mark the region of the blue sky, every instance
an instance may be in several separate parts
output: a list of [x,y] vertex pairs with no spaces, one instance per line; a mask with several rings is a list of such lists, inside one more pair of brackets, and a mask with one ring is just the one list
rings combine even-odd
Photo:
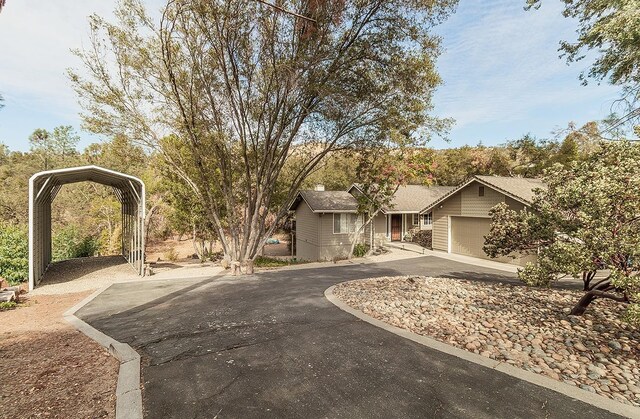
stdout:
[[[500,144],[528,133],[541,137],[550,137],[553,130],[564,127],[571,121],[579,124],[607,117],[619,90],[611,86],[592,84],[586,87],[579,83],[578,74],[588,66],[588,62],[568,66],[558,56],[557,48],[559,39],[572,39],[576,23],[562,17],[560,0],[548,0],[539,10],[523,11],[524,0],[499,0],[479,1],[461,0],[456,13],[436,31],[442,36],[445,51],[438,61],[438,67],[445,84],[439,88],[434,98],[435,112],[438,116],[455,118],[456,124],[450,134],[451,143],[436,139],[430,145],[440,148],[481,142],[486,145]],[[104,17],[110,17],[113,3],[96,0],[59,0],[52,2],[29,0],[9,0],[0,15],[0,92],[5,98],[5,106],[0,112],[0,140],[14,150],[28,150],[28,135],[37,128],[51,129],[59,125],[72,125],[81,132],[81,148],[101,138],[80,131],[79,108],[73,91],[65,76],[65,68],[80,66],[70,50],[88,43],[88,15],[95,12]]]

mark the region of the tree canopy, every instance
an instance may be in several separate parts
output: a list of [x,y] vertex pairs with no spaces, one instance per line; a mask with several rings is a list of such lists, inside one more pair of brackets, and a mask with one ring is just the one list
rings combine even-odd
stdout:
[[[86,126],[94,132],[125,135],[159,151],[179,177],[201,201],[220,238],[225,254],[234,262],[252,261],[259,253],[265,239],[275,227],[264,224],[269,212],[279,221],[287,214],[287,205],[307,175],[332,151],[377,146],[400,146],[422,142],[445,129],[448,122],[430,116],[432,93],[440,81],[433,63],[439,52],[439,40],[430,30],[449,14],[457,1],[418,2],[398,0],[304,2],[283,1],[275,8],[253,0],[207,1],[169,1],[163,9],[160,22],[153,22],[139,1],[125,0],[116,8],[117,23],[112,24],[96,16],[92,17],[91,47],[79,53],[88,75],[73,71],[71,78],[84,106]],[[301,164],[282,178],[286,161],[298,155]],[[296,17],[279,9],[290,11],[307,18]]]
[[[492,209],[492,221],[490,233],[486,238],[484,250],[490,256],[503,256],[518,252],[538,255],[537,262],[528,264],[519,273],[521,280],[530,285],[546,286],[568,274],[583,279],[585,294],[573,310],[572,314],[581,314],[594,299],[605,298],[629,304],[629,319],[640,322],[640,193],[640,144],[627,141],[601,143],[599,150],[583,161],[575,162],[567,167],[557,165],[548,170],[543,177],[547,187],[537,191],[531,210],[516,212],[501,204]],[[603,279],[595,279],[598,270],[608,274]]]

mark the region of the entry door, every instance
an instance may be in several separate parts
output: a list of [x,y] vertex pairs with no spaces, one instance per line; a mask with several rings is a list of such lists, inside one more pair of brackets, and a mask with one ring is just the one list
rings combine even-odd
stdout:
[[391,240],[394,241],[400,241],[402,237],[402,215],[398,214],[392,214],[391,219]]

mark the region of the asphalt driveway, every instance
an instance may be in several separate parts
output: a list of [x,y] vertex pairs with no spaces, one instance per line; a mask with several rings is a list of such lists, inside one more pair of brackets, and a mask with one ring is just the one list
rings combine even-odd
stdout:
[[410,418],[414,417],[519,418],[614,417],[611,413],[502,373],[425,347],[368,324],[342,311],[326,300],[323,293],[329,286],[346,280],[388,275],[413,274],[494,281],[513,281],[515,275],[432,257],[423,257],[382,264],[353,265],[263,273],[239,279],[224,278],[115,284],[75,315],[119,341],[128,343],[142,355],[143,402],[146,416],[150,418],[178,417],[183,418]]

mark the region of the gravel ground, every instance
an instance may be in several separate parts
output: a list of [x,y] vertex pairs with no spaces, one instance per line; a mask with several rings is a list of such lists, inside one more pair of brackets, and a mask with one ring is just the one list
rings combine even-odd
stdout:
[[370,316],[421,335],[425,335],[484,356],[511,364],[631,405],[640,406],[640,330],[619,319],[625,309],[619,304],[605,300],[597,300],[582,317],[567,315],[582,293],[577,291],[538,289],[502,284],[489,284],[441,278],[414,277],[387,277],[353,281],[340,284],[335,288],[334,294],[346,303]]
[[68,325],[61,317],[64,312],[90,293],[85,292],[67,295],[31,297],[17,309],[0,312],[0,418],[115,418],[115,392],[119,362],[95,342]]
[[33,295],[56,295],[96,290],[110,285],[117,282],[126,282],[144,280],[202,277],[207,277],[219,274],[224,270],[212,262],[202,263],[196,260],[190,260],[179,262],[163,262],[151,264],[154,274],[149,277],[141,278],[127,261],[122,256],[103,256],[99,257],[77,258],[53,263],[47,270],[41,283],[28,294]]
[[52,263],[47,270],[41,283],[34,288],[29,295],[40,295],[63,294],[93,290],[98,289],[113,283],[141,279],[129,263],[121,256],[104,256],[100,257],[92,257],[71,259]]

